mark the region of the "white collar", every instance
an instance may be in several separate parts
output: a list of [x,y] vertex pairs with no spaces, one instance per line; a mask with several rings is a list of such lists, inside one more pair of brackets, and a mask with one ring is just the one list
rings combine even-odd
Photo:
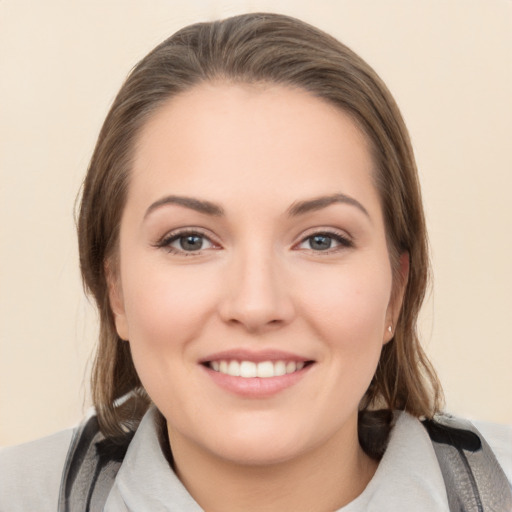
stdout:
[[361,495],[349,504],[342,508],[337,512],[396,512],[400,511],[415,512],[449,512],[449,506],[443,477],[430,439],[426,430],[419,420],[404,412],[397,412],[396,423],[391,433],[388,446],[374,476]]
[[[448,504],[444,482],[429,436],[419,421],[406,413],[398,413],[396,423],[392,431],[387,449],[374,476],[362,494],[351,503],[342,508],[337,512],[396,512],[400,511],[415,512],[449,512]],[[158,432],[158,424],[159,412],[153,406],[145,415],[131,443],[104,508],[104,512],[143,512],[152,511],[201,512],[202,510],[170,468],[160,446]]]

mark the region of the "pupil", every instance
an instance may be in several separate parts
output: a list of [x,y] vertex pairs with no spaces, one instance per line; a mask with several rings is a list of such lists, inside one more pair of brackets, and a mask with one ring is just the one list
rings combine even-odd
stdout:
[[189,235],[180,238],[180,245],[183,250],[192,251],[196,251],[201,249],[202,245],[202,237],[195,235]]
[[331,241],[332,241],[330,237],[325,235],[316,235],[312,237],[310,244],[312,249],[321,250],[325,250],[330,248],[331,246]]

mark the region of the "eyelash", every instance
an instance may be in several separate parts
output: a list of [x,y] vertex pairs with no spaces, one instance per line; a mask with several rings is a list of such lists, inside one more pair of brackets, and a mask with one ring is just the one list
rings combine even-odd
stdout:
[[294,247],[298,247],[309,240],[311,241],[314,237],[325,237],[335,241],[339,245],[322,250],[307,249],[309,252],[320,255],[327,255],[346,249],[354,248],[354,242],[346,233],[332,230],[321,230],[319,231],[315,231],[302,238],[302,240]]
[[172,247],[172,243],[187,237],[197,237],[209,241],[215,250],[221,247],[215,242],[204,232],[199,229],[187,229],[173,232],[167,234],[155,244],[155,247],[167,250],[169,253],[184,256],[196,256],[201,255],[203,251],[209,249],[201,249],[193,251],[187,251],[183,249],[179,249]]
[[[163,238],[158,241],[154,246],[160,249],[164,249],[173,254],[185,256],[198,256],[202,254],[204,250],[212,249],[217,250],[221,247],[215,242],[204,232],[199,229],[184,229],[186,230],[177,231],[166,234]],[[312,253],[323,255],[327,255],[344,249],[348,249],[354,247],[354,243],[345,233],[331,230],[323,230],[319,231],[315,231],[302,238],[300,242],[293,247],[298,248],[307,241],[311,240],[315,237],[325,237],[335,241],[339,245],[322,250],[316,250],[309,248],[304,249]],[[212,246],[205,249],[201,249],[190,251],[175,248],[170,244],[187,237],[197,237],[208,241]]]

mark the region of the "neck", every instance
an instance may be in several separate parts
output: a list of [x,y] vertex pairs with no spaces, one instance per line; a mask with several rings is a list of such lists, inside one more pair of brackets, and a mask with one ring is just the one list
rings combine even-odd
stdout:
[[175,432],[170,434],[176,473],[185,487],[202,508],[207,512],[258,511],[272,512],[285,510],[304,511],[330,511],[335,510],[349,503],[361,494],[375,472],[377,463],[364,454],[357,441],[357,426],[354,437],[350,437],[350,443],[344,442],[337,435],[321,446],[292,460],[271,464],[260,465],[242,464],[223,459],[195,445]]

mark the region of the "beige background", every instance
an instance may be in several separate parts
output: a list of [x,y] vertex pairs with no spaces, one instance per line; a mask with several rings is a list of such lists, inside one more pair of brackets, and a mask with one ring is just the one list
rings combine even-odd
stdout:
[[397,98],[410,130],[421,174],[431,239],[436,284],[423,316],[423,339],[444,383],[448,410],[471,417],[512,424],[511,385],[512,236],[510,192],[512,188],[512,0],[482,0],[182,1],[0,0],[0,444],[11,444],[38,437],[76,423],[88,405],[86,376],[96,329],[96,316],[81,291],[72,211],[74,201],[104,115],[128,70],[151,48],[184,24],[255,10],[271,10],[298,16],[328,31],[357,51],[379,72]]

